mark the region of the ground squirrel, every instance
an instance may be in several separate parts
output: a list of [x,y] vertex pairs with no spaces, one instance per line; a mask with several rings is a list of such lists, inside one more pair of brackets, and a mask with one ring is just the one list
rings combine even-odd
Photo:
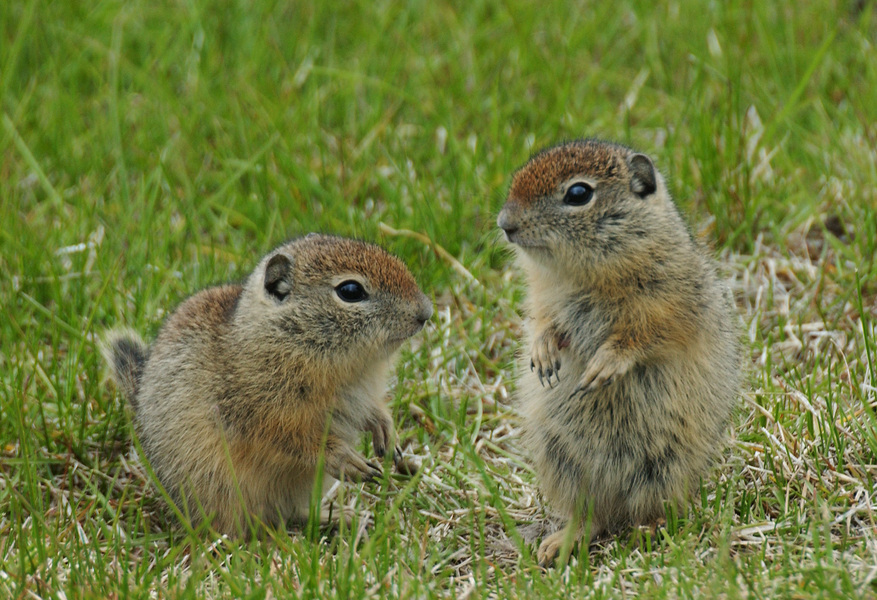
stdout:
[[537,556],[543,566],[552,563],[567,540],[581,539],[589,523],[589,541],[625,526],[658,522],[664,514],[664,502],[681,505],[718,452],[737,395],[740,367],[737,319],[728,290],[718,279],[714,262],[692,235],[668,193],[665,182],[648,157],[623,146],[596,140],[579,140],[549,148],[533,156],[513,177],[508,199],[496,220],[515,250],[528,283],[529,355],[522,356],[518,396],[524,424],[524,440],[533,457],[542,492],[550,504],[569,520],[566,528],[542,540]]
[[167,319],[150,348],[133,331],[115,331],[108,336],[103,349],[115,380],[134,408],[134,423],[142,448],[161,484],[195,525],[211,514],[213,528],[230,536],[249,535],[260,521],[274,526],[305,519],[321,454],[325,462],[325,488],[336,479],[368,480],[382,474],[380,464],[368,460],[354,449],[362,431],[372,432],[375,455],[383,457],[389,448],[400,459],[392,419],[382,399],[395,351],[430,319],[433,306],[402,262],[373,244],[313,233],[281,246],[266,255],[243,284],[212,287],[190,297]]

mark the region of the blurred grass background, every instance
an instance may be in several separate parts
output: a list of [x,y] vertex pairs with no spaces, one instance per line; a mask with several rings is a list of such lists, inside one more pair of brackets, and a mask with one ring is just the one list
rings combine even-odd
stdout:
[[[461,2],[117,1],[7,0],[0,7],[0,470],[0,588],[11,597],[210,597],[515,596],[568,597],[572,588],[596,596],[874,596],[877,563],[872,506],[877,455],[874,427],[874,318],[877,311],[877,15],[872,1],[754,2]],[[700,501],[659,539],[623,539],[546,575],[537,569],[515,526],[545,516],[517,446],[509,400],[522,290],[493,224],[513,170],[543,145],[582,136],[605,136],[653,155],[697,233],[714,245],[737,295],[752,356],[752,368],[727,459],[703,486]],[[403,258],[440,308],[433,326],[403,354],[391,399],[399,427],[412,452],[427,457],[423,478],[350,491],[351,501],[374,515],[367,542],[357,531],[326,534],[322,543],[297,531],[245,547],[181,533],[137,465],[123,404],[105,381],[94,343],[105,328],[127,324],[150,336],[177,302],[205,285],[243,277],[265,251],[289,237],[316,230],[375,240]],[[473,284],[436,253],[442,247],[474,275]],[[426,235],[431,243],[381,230],[380,223]]]

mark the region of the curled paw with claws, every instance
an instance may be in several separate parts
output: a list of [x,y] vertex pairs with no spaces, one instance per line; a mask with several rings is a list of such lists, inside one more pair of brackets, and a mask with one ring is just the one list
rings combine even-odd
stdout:
[[590,392],[599,387],[609,385],[628,372],[633,365],[633,360],[612,350],[610,345],[604,344],[597,351],[589,362],[577,388],[575,392]]
[[398,466],[402,458],[402,452],[400,447],[396,443],[397,438],[393,423],[389,415],[384,412],[378,412],[366,425],[366,431],[371,432],[375,454],[380,458],[384,457],[389,449],[392,447],[393,459],[394,464]]
[[339,444],[326,453],[326,472],[334,478],[352,481],[361,481],[366,482],[378,479],[383,475],[383,470],[380,464],[369,460],[345,444]]
[[544,386],[546,381],[551,388],[559,381],[559,371],[561,366],[560,351],[568,346],[569,342],[567,338],[552,328],[547,328],[534,339],[531,349],[531,358],[530,367],[538,376],[540,383]]

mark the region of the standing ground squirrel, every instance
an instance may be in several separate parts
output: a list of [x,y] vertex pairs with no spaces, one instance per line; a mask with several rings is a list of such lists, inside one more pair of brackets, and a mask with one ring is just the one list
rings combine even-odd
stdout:
[[597,140],[583,140],[557,145],[536,155],[514,175],[507,201],[496,221],[516,249],[517,261],[528,281],[529,355],[522,357],[518,396],[524,423],[524,440],[532,455],[542,491],[551,505],[569,519],[567,527],[543,540],[537,553],[541,565],[551,564],[567,541],[581,538],[589,521],[591,539],[630,525],[656,523],[664,514],[664,502],[682,505],[718,452],[737,396],[741,366],[737,322],[731,299],[705,249],[694,239],[649,157],[622,146]]
[[396,462],[401,458],[390,413],[382,400],[395,351],[432,316],[432,306],[402,262],[375,245],[336,237],[312,234],[281,246],[265,256],[243,284],[206,288],[183,302],[164,324],[150,348],[131,330],[110,333],[103,349],[115,379],[134,409],[134,423],[144,452],[162,485],[195,525],[211,514],[213,527],[223,534],[248,536],[259,521],[280,527],[289,519],[306,520],[320,456],[325,456],[325,488],[337,479],[368,480],[381,475],[380,464],[367,460],[354,448],[362,431],[372,432],[375,454],[381,458],[391,448]]

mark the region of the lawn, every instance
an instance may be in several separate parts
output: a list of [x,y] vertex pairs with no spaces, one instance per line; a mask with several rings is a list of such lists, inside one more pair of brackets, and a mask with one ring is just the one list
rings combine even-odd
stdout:
[[[0,598],[429,598],[712,597],[877,598],[877,48],[877,5],[867,0],[748,2],[531,2],[357,1],[341,4],[274,1],[6,0],[0,11]],[[635,530],[580,554],[565,567],[543,571],[536,565],[534,535],[549,517],[519,441],[513,369],[523,322],[523,283],[494,224],[514,169],[544,145],[585,135],[614,139],[652,155],[697,234],[712,247],[737,299],[747,372],[726,450],[685,509],[655,532]],[[133,449],[128,411],[101,363],[96,343],[108,328],[127,324],[151,338],[174,305],[203,286],[244,278],[263,253],[288,238],[314,230],[373,240],[401,257],[436,304],[433,321],[403,349],[388,396],[403,448],[423,463],[417,475],[334,489],[333,502],[353,508],[357,518],[339,530],[293,527],[244,544],[182,527],[150,482],[146,466]]]

